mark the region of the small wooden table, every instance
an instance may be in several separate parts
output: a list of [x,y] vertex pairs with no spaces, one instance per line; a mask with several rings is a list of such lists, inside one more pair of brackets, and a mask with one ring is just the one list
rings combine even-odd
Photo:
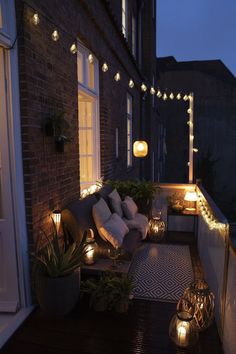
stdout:
[[[178,232],[185,232],[187,231],[181,228],[184,223],[184,219],[186,219],[186,224],[190,225],[191,229],[186,232],[193,232],[195,240],[197,240],[198,226],[198,217],[199,215],[198,210],[190,210],[192,211],[186,210],[186,209],[180,212],[175,212],[172,208],[168,207],[167,214],[167,232],[173,231]],[[170,226],[170,222],[177,224],[175,225],[176,229],[171,231]]]
[[131,264],[131,261],[123,260],[117,260],[116,263],[117,264],[116,268],[112,268],[112,263],[113,263],[111,259],[99,258],[94,264],[90,265],[88,265],[84,264],[81,269],[82,274],[94,275],[98,275],[106,271],[110,271],[120,275],[124,274],[128,274],[129,269]]

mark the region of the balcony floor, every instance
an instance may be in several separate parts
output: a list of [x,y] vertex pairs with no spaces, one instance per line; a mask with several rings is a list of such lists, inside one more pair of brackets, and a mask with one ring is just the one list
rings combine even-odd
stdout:
[[[99,354],[165,354],[182,354],[186,353],[203,354],[213,353],[216,354],[223,354],[222,348],[215,323],[206,331],[200,334],[200,339],[198,345],[194,348],[186,350],[177,349],[170,341],[168,335],[168,328],[170,320],[175,311],[176,305],[171,303],[165,303],[152,301],[134,300],[127,314],[118,314],[114,312],[96,313],[88,308],[87,302],[80,303],[77,309],[69,316],[63,319],[52,319],[46,318],[41,315],[40,310],[36,310],[25,322],[13,336],[2,350],[2,354]],[[202,275],[202,270],[195,245],[189,237],[190,247],[195,277]],[[167,242],[185,242],[186,234],[181,237],[178,232],[178,236],[167,238]]]

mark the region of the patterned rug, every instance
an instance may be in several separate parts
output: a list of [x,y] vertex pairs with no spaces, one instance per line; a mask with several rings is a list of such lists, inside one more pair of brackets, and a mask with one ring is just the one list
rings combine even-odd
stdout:
[[142,246],[135,255],[130,268],[129,275],[133,278],[135,286],[134,291],[134,297],[138,299],[143,299],[167,302],[178,302],[186,287],[193,281],[194,277],[192,267],[190,252],[188,246],[149,243]]

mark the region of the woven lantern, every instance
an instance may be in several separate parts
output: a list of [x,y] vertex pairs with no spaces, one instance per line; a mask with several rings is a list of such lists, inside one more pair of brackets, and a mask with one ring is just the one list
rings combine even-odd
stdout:
[[205,280],[199,279],[190,284],[190,285],[185,291],[183,297],[189,300],[193,304],[194,308],[194,317],[199,331],[202,331],[208,328],[211,324],[213,320],[214,316],[214,294],[211,292],[207,283]]
[[177,312],[172,318],[169,327],[169,335],[172,341],[179,347],[184,348],[193,347],[197,343],[198,339],[198,333],[196,325],[194,318],[194,308],[192,304],[188,300],[181,298],[177,306]]
[[91,265],[95,263],[97,255],[98,246],[96,242],[95,242],[93,230],[92,229],[88,229],[87,232],[86,242],[87,244],[85,250],[86,254],[85,252],[84,258],[83,260],[86,265]]
[[159,212],[159,213],[151,218],[149,222],[149,239],[150,239],[157,242],[162,240],[164,238],[165,232],[166,226],[165,228],[165,223],[161,218],[161,212]]

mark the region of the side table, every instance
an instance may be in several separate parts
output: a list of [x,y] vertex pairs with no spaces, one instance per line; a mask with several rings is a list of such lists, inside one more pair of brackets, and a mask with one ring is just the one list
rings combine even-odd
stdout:
[[102,273],[106,271],[110,271],[120,275],[124,274],[128,274],[129,269],[130,267],[131,261],[123,260],[117,260],[117,264],[116,268],[112,268],[112,260],[107,258],[99,258],[94,264],[90,265],[88,265],[84,264],[81,269],[81,273],[83,274],[90,275],[101,275]]
[[191,211],[186,210],[186,209],[180,212],[175,212],[172,208],[168,207],[167,214],[167,232],[172,232],[170,231],[179,232],[186,232],[193,233],[195,241],[196,239],[197,241],[198,225],[198,216],[199,214],[197,210]]

